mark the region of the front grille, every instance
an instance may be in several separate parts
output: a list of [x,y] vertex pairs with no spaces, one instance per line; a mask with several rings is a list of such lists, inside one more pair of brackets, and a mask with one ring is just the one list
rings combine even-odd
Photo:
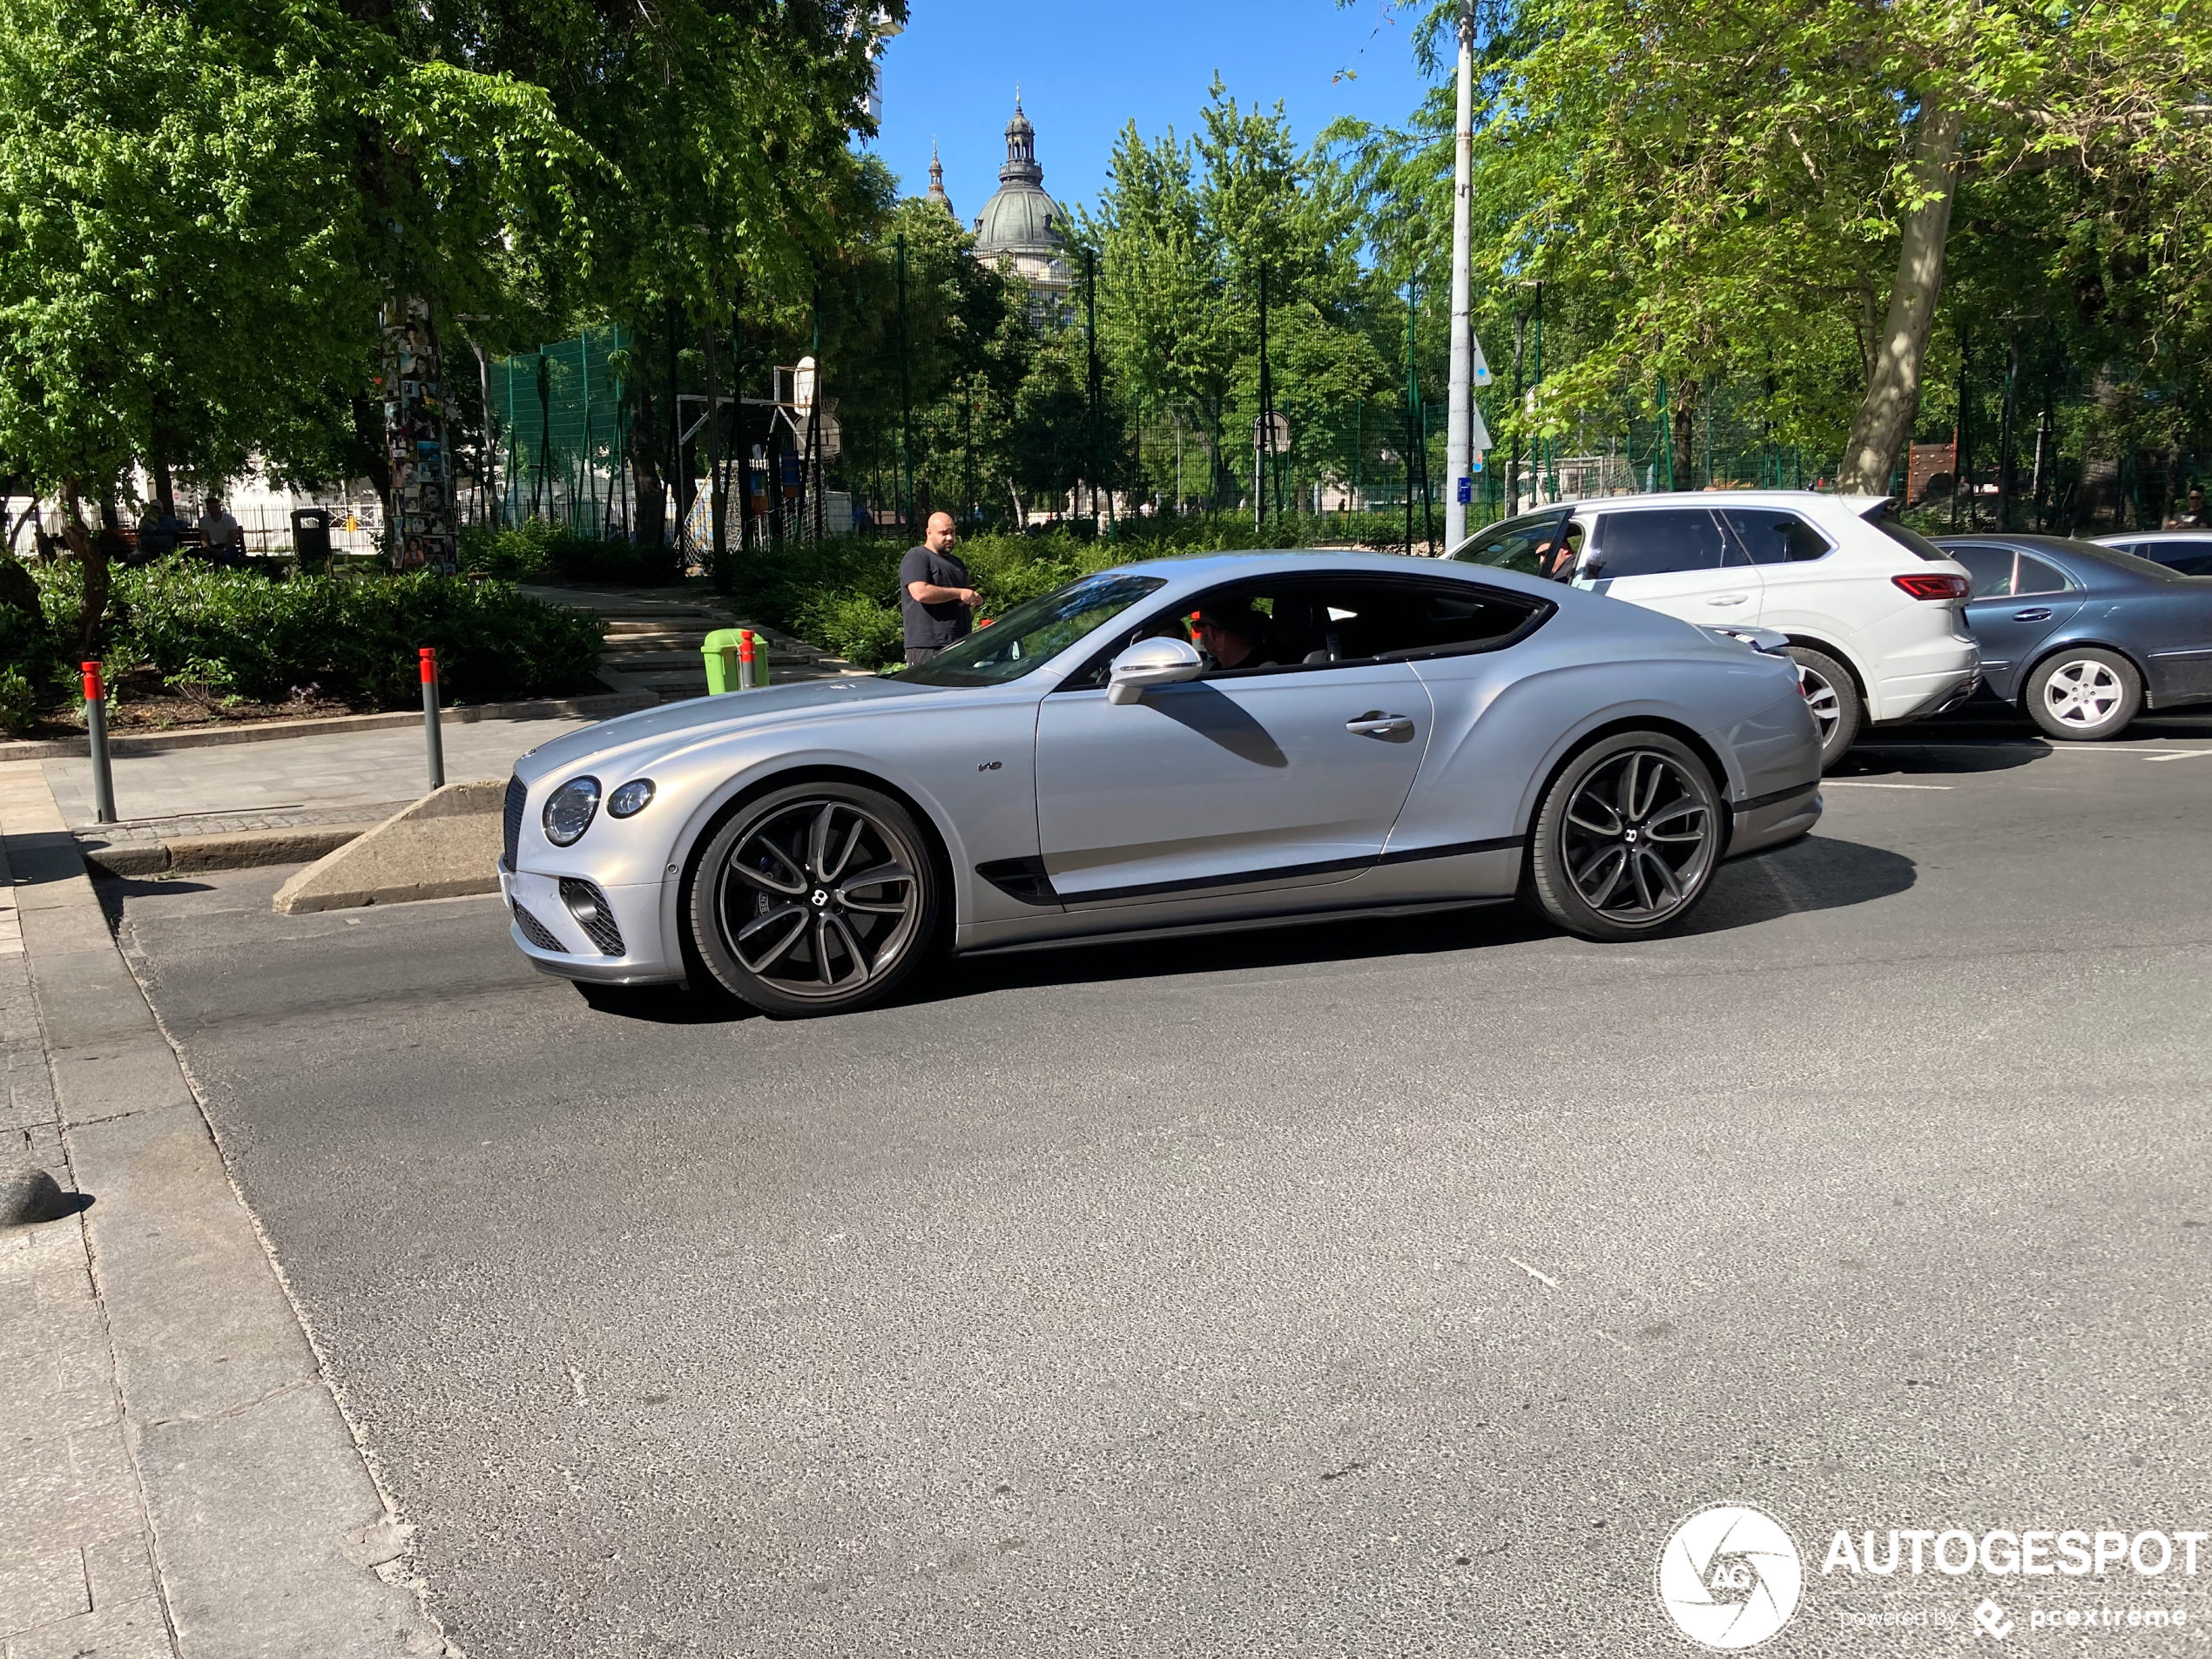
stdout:
[[566,948],[554,934],[521,903],[516,902],[511,906],[516,923],[528,941],[539,949],[567,954]]
[[503,800],[503,855],[506,867],[510,873],[516,869],[519,840],[527,799],[527,788],[518,776],[510,776]]
[[624,941],[603,895],[590,882],[573,878],[563,878],[559,884],[560,895],[570,912],[603,955],[620,958],[624,953]]

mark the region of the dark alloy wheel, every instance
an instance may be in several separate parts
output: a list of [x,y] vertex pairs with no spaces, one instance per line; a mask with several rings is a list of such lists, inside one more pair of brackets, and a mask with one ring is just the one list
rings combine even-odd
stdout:
[[1865,722],[1865,706],[1849,670],[1831,657],[1811,647],[1791,646],[1788,653],[1798,666],[1804,691],[1821,741],[1821,764],[1824,773],[1834,770],[1854,743]]
[[799,1016],[850,1011],[887,996],[927,953],[935,938],[940,880],[925,840],[910,813],[890,797],[857,786],[822,781],[777,790],[747,804],[713,836],[697,867],[689,902],[694,943],[714,976],[736,996],[772,1015]]
[[1554,781],[1539,811],[1530,850],[1526,895],[1546,918],[1584,938],[1611,941],[1648,937],[1684,919],[1703,892],[1722,853],[1723,806],[1704,764],[1683,744],[1661,732],[1615,733],[1575,756]]

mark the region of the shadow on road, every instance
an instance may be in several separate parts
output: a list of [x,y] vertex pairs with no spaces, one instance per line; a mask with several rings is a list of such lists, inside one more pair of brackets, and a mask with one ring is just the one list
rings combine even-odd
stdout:
[[[893,999],[894,1004],[912,1005],[960,999],[1003,989],[1256,970],[1480,949],[1558,936],[1557,931],[1515,903],[1472,906],[1417,916],[1295,923],[1144,941],[1091,941],[1055,948],[955,958],[935,971],[926,971]],[[1670,937],[1696,937],[1754,926],[1783,917],[1870,902],[1911,888],[1918,870],[1912,860],[1884,848],[1816,836],[1764,856],[1724,865],[1689,926]],[[733,1022],[759,1015],[715,987],[615,987],[577,984],[578,993],[597,1013],[642,1022],[688,1025]]]
[[1918,867],[1912,859],[1885,848],[1816,835],[1763,856],[1723,866],[1708,895],[1682,932],[1683,937],[1716,934],[1797,914],[1849,907],[1893,896],[1914,886]]

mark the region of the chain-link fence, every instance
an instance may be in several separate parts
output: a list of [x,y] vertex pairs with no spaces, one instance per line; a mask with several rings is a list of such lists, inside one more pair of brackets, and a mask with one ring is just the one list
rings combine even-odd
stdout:
[[491,428],[491,463],[482,482],[482,516],[508,524],[540,517],[587,535],[625,534],[632,518],[625,462],[629,435],[622,383],[611,361],[628,343],[619,329],[586,329],[573,339],[543,345],[537,352],[491,360],[486,369]]

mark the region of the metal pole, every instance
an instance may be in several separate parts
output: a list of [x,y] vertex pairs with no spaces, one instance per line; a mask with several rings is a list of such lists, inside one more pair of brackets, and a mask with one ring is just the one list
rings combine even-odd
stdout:
[[1472,475],[1473,401],[1470,255],[1474,0],[1461,0],[1459,7],[1453,211],[1453,214],[1449,375],[1447,472],[1453,482],[1446,502],[1445,545],[1455,549],[1467,534]]
[[1405,541],[1408,556],[1413,552],[1413,489],[1416,408],[1416,395],[1414,373],[1414,342],[1416,286],[1411,280],[1407,285],[1406,378],[1403,467]]
[[96,823],[111,824],[118,821],[112,784],[105,716],[105,698],[102,678],[102,665],[98,660],[81,663],[91,759],[92,767]]
[[440,719],[439,686],[435,647],[419,647],[419,661],[425,725],[426,763],[429,786],[433,791],[443,786],[445,781]]
[[1101,423],[1098,406],[1100,385],[1096,342],[1095,282],[1095,252],[1088,246],[1083,249],[1085,291],[1086,399],[1089,428],[1085,470],[1090,483],[1092,527],[1096,534],[1099,515],[1098,478],[1101,467]]
[[709,560],[711,579],[717,593],[728,591],[725,509],[721,462],[718,356],[715,347],[712,299],[709,299],[702,334],[707,399],[706,438],[711,544]]
[[910,542],[918,535],[911,522],[913,512],[913,442],[907,340],[907,241],[902,233],[896,237],[897,277],[897,310],[901,420],[900,434],[902,501],[900,506],[901,519]]

